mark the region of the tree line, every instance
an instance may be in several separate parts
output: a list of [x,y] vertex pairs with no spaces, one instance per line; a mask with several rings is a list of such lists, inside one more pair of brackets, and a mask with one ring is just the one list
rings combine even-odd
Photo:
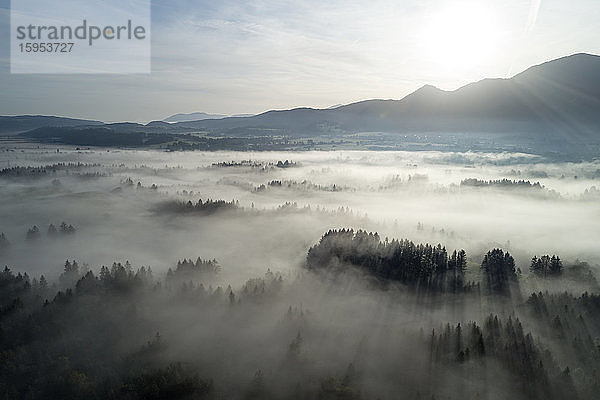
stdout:
[[[372,275],[385,280],[397,281],[422,291],[431,292],[449,292],[453,293],[469,291],[479,288],[480,283],[465,282],[465,271],[467,267],[467,256],[465,250],[455,250],[450,254],[443,245],[418,244],[406,239],[381,239],[378,234],[360,230],[342,229],[329,231],[322,236],[318,243],[309,249],[306,260],[306,266],[310,270],[338,269],[348,265],[356,266]],[[510,294],[512,285],[518,285],[518,276],[521,272],[510,253],[497,248],[487,252],[481,261],[482,283],[487,292],[497,294]],[[530,267],[532,273],[544,276],[559,275],[562,270],[562,262],[558,256],[535,256]]]
[[306,261],[308,269],[313,270],[336,267],[346,264],[357,266],[379,278],[397,281],[423,291],[458,292],[472,289],[473,285],[466,283],[464,274],[467,263],[465,250],[455,250],[449,255],[446,249],[439,244],[435,246],[427,244],[417,244],[405,239],[399,240],[395,239],[382,241],[377,233],[370,233],[362,230],[342,229],[340,230],[331,230],[324,234],[318,243],[309,249]]

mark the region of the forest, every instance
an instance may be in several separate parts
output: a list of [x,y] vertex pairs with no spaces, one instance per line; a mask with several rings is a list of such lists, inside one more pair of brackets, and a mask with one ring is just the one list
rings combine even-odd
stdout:
[[[206,313],[217,312],[222,323],[245,323],[264,307],[306,284],[306,277],[296,277],[288,281],[269,271],[261,278],[250,280],[239,290],[211,285],[221,268],[217,260],[180,259],[163,280],[155,277],[151,268],[115,263],[96,272],[73,261],[66,261],[58,282],[50,284],[43,275],[38,278],[14,272],[7,267],[0,273],[1,302],[0,315],[0,389],[6,398],[218,398],[223,394],[215,384],[210,365],[201,366],[202,360],[178,359],[169,354],[169,342],[159,331],[153,332],[161,317],[153,314],[158,306],[162,313],[175,313],[197,308],[194,314],[200,321],[189,321],[190,326],[200,323]],[[441,325],[402,339],[415,350],[413,356],[428,373],[423,379],[431,385],[455,376],[471,376],[474,382],[487,380],[488,369],[506,368],[511,389],[528,399],[594,398],[599,389],[597,364],[600,360],[600,343],[591,338],[600,332],[600,296],[586,293],[580,296],[535,292],[519,306],[519,317],[512,313],[507,318],[491,313],[479,324],[473,321]],[[306,269],[321,271],[332,267],[334,275],[342,273],[345,268],[359,267],[381,279],[402,282],[408,290],[393,293],[405,295],[404,301],[425,302],[440,291],[455,300],[482,301],[488,296],[500,295],[497,306],[507,305],[507,284],[518,280],[513,257],[499,249],[490,250],[481,261],[482,282],[465,284],[466,255],[463,249],[449,256],[441,246],[417,245],[407,240],[381,242],[377,234],[343,229],[326,233],[307,254]],[[276,330],[299,329],[286,348],[283,342],[278,353],[281,371],[267,379],[259,369],[236,395],[246,398],[296,398],[343,399],[362,398],[358,384],[363,366],[355,356],[344,374],[337,376],[321,376],[316,384],[312,381],[303,331],[313,340],[319,327],[311,325],[311,316],[289,305]],[[550,349],[523,327],[520,317],[534,320],[537,331],[568,348],[570,365],[561,369]],[[532,260],[532,271],[549,260],[549,266],[558,263],[558,257],[543,256]],[[280,387],[279,379],[296,383],[295,391]],[[230,341],[244,331],[226,333]],[[418,389],[411,398],[421,398]]]
[[440,400],[485,399],[596,400],[600,393],[600,304],[598,228],[594,222],[600,207],[590,196],[598,185],[598,162],[561,163],[523,153],[293,152],[175,152],[148,150],[96,150],[38,145],[0,154],[0,397],[8,399],[373,399]]

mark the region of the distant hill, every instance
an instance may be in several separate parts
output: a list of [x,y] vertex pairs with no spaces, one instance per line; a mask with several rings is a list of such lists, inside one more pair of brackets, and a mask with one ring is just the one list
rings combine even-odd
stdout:
[[0,133],[6,134],[22,132],[42,127],[50,126],[55,127],[95,126],[102,125],[101,121],[78,119],[52,116],[32,115],[22,115],[18,116],[0,116]]
[[272,111],[246,118],[228,118],[180,123],[187,128],[217,130],[225,133],[232,130],[238,132],[245,128],[281,129],[290,134],[302,135],[323,133],[372,131],[393,132],[496,132],[517,131],[538,132],[553,131],[568,132],[586,135],[595,134],[600,124],[600,57],[588,54],[576,54],[532,67],[510,79],[487,79],[469,84],[454,91],[446,91],[427,85],[400,100],[368,100],[330,109],[299,108],[290,110]]
[[196,112],[192,113],[179,113],[168,117],[163,120],[165,122],[171,123],[193,121],[207,119],[219,119],[227,117],[227,115],[211,114],[206,113],[202,112]]
[[[45,116],[0,117],[0,133],[15,133],[37,130],[24,136],[37,140],[86,144],[99,143],[110,146],[111,140],[140,146],[155,143],[195,143],[194,134],[206,134],[218,138],[252,138],[293,136],[305,139],[327,136],[336,138],[345,134],[363,132],[378,132],[395,137],[385,145],[395,147],[399,139],[411,135],[439,135],[452,132],[462,137],[460,144],[455,140],[445,142],[465,149],[482,148],[497,149],[497,144],[502,143],[505,148],[519,148],[528,151],[546,151],[561,152],[569,145],[572,151],[594,155],[600,142],[600,55],[576,54],[534,66],[508,79],[487,79],[467,85],[453,91],[446,91],[427,85],[399,100],[374,99],[325,109],[299,108],[288,110],[272,110],[258,115],[225,117],[203,113],[178,114],[163,121],[155,121],[145,124],[123,122],[107,124],[97,121]],[[202,117],[200,120],[166,123],[175,120]],[[425,140],[420,148],[426,148],[431,141]],[[382,143],[372,142],[373,147]]]
[[130,129],[128,130],[121,130],[108,126],[87,126],[85,127],[43,127],[34,129],[20,134],[23,136],[40,142],[51,143],[57,143],[71,145],[94,146],[105,146],[109,147],[116,146],[138,147],[158,145],[166,143],[175,139],[173,135],[161,133],[145,132],[141,130]]
[[249,117],[255,114],[240,114],[230,115],[214,114],[210,114],[202,112],[195,112],[193,113],[187,113],[189,114],[182,113],[176,114],[164,119],[163,122],[171,123],[195,121],[207,119],[222,119],[228,117]]

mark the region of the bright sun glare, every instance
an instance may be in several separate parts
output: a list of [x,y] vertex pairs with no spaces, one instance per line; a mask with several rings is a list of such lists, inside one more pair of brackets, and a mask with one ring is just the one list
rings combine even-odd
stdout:
[[441,65],[445,68],[464,70],[490,62],[498,52],[500,37],[500,30],[494,18],[493,10],[475,3],[466,3],[468,4],[455,5],[438,11],[431,15],[422,35],[423,40],[421,44],[428,57],[436,63]]

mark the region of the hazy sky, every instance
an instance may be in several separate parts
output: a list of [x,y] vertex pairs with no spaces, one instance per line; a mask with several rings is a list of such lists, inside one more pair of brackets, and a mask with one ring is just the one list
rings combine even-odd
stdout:
[[426,83],[445,89],[454,89],[466,83],[486,77],[508,77],[534,64],[577,52],[600,53],[600,2],[596,0],[499,0],[455,1],[429,0],[374,0],[290,1],[280,0],[232,1],[152,0],[152,74],[145,75],[11,75],[9,55],[10,0],[0,0],[0,114],[49,114],[111,120],[147,121],[164,118],[174,113],[200,111],[226,114],[249,113],[302,106],[323,107],[370,98],[401,98]]

